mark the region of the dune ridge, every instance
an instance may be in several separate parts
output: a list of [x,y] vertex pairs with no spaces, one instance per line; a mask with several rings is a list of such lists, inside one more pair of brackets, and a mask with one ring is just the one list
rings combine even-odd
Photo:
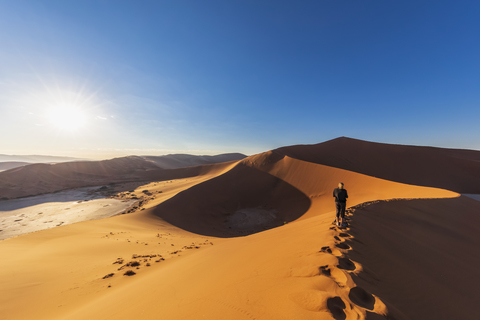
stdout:
[[[349,206],[368,201],[395,198],[418,198],[455,197],[459,194],[450,191],[424,187],[412,186],[383,180],[344,170],[311,163],[279,155],[273,152],[268,152],[246,158],[238,163],[230,170],[221,175],[189,189],[157,207],[155,213],[164,220],[185,230],[201,234],[222,237],[249,234],[297,220],[306,219],[316,215],[332,212],[333,204],[332,190],[340,180],[344,182],[350,191]],[[259,209],[275,212],[275,218],[265,223],[259,223],[248,228],[236,228],[229,223],[238,210]]]
[[[316,162],[304,155],[328,156],[321,145],[300,146],[298,154],[277,149],[228,163],[160,171],[149,170],[149,182],[136,188],[134,194],[147,194],[149,200],[130,213],[102,220],[79,223],[0,241],[0,254],[10,258],[0,261],[0,313],[7,319],[24,319],[33,316],[38,319],[184,319],[420,319],[443,312],[451,317],[475,315],[476,307],[467,299],[458,305],[466,306],[466,312],[434,306],[435,297],[443,293],[435,286],[423,288],[420,274],[431,271],[446,278],[441,288],[461,292],[439,300],[455,305],[464,293],[475,297],[474,286],[467,291],[461,291],[472,270],[459,277],[457,272],[450,273],[439,264],[432,265],[429,259],[449,259],[449,269],[468,260],[464,255],[478,245],[477,227],[462,229],[460,224],[452,223],[454,208],[469,210],[462,217],[470,219],[478,208],[478,201],[461,196],[453,191],[464,178],[465,189],[474,190],[478,183],[463,175],[451,181],[449,172],[432,182],[444,181],[445,189],[396,182]],[[340,229],[332,225],[334,214],[332,191],[341,180],[351,195],[348,202],[351,227]],[[469,239],[470,243],[457,254],[448,254],[448,237],[463,237],[454,241],[454,248]],[[403,164],[403,158],[390,156],[390,171]],[[351,157],[352,165],[360,167],[368,164],[365,159]],[[422,293],[432,295],[422,307]],[[426,181],[431,171],[417,173]],[[136,274],[130,277],[122,275],[127,269]],[[403,269],[398,281],[391,279]],[[420,149],[420,155],[433,149]],[[408,248],[401,248],[404,241],[409,243]],[[408,259],[395,267],[399,259]],[[166,174],[171,179],[159,180]],[[423,253],[424,259],[414,258]],[[435,282],[434,276],[427,281]],[[395,200],[401,198],[418,200]]]
[[344,169],[387,180],[416,185],[427,186],[451,190],[460,193],[480,194],[480,151],[460,149],[452,149],[432,147],[401,145],[378,143],[343,137],[313,145],[300,145],[284,147],[275,150],[276,152],[301,160]]

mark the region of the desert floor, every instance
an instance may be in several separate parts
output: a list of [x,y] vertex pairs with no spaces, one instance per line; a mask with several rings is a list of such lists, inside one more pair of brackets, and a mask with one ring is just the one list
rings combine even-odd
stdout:
[[118,214],[122,212],[133,204],[136,200],[119,200],[106,198],[98,191],[99,187],[90,187],[64,191],[52,194],[9,200],[0,201],[0,240],[1,240],[28,233],[83,221],[105,218]]

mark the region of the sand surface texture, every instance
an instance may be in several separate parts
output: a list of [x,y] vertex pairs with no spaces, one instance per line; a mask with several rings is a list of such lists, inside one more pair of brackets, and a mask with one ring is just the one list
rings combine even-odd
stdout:
[[[0,254],[7,259],[0,260],[0,315],[5,319],[327,319],[478,319],[478,282],[474,268],[479,264],[478,212],[480,202],[453,192],[461,190],[474,195],[479,183],[470,179],[452,181],[452,188],[436,188],[395,182],[323,163],[320,158],[324,145],[280,149],[249,157],[240,161],[173,171],[179,178],[159,179],[153,175],[151,181],[113,188],[112,197],[120,200],[139,199],[125,214],[99,220],[76,223],[0,241]],[[333,225],[334,213],[332,191],[341,180],[349,192],[348,211],[350,226],[342,230]],[[392,157],[390,171],[403,163]],[[427,172],[418,178],[429,181]],[[404,179],[413,179],[405,170]]]

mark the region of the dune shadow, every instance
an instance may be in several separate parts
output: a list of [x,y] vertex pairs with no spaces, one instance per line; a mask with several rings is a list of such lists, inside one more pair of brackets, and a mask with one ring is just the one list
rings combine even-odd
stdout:
[[283,225],[299,218],[309,209],[311,203],[309,198],[299,190],[281,179],[262,171],[243,164],[239,164],[229,171],[219,176],[192,187],[180,193],[156,207],[154,213],[169,223],[187,231],[208,236],[225,237],[236,237],[255,233]]
[[335,244],[336,247],[341,249],[345,249],[346,250],[351,249],[351,248],[348,244],[344,243],[339,243]]
[[354,263],[349,259],[344,257],[340,257],[342,258],[338,258],[338,263],[337,267],[344,270],[352,271],[356,269],[356,267]]
[[369,310],[373,310],[374,309],[375,301],[375,297],[371,294],[366,291],[362,288],[357,286],[357,287],[352,288],[349,293],[349,297],[352,302],[359,306]]

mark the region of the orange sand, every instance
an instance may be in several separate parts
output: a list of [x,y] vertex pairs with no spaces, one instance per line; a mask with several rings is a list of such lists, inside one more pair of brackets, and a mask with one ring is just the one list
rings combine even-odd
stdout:
[[[384,254],[395,264],[394,258],[405,259],[410,256],[392,252],[378,239],[387,239],[397,245],[405,240],[400,224],[389,221],[399,219],[407,224],[417,211],[415,203],[423,201],[422,226],[435,225],[436,213],[428,210],[429,204],[438,201],[471,207],[480,203],[446,190],[402,184],[316,163],[302,161],[275,151],[250,157],[235,163],[214,165],[198,169],[198,174],[189,178],[153,182],[136,188],[134,195],[149,194],[147,201],[132,213],[95,221],[89,221],[25,235],[0,242],[0,313],[4,319],[275,319],[383,319],[386,314],[396,319],[417,319],[419,305],[405,311],[404,300],[394,298],[416,290],[423,285],[417,277],[413,283],[403,278],[395,279],[396,286],[406,282],[410,288],[400,288],[397,293],[388,291],[393,275],[388,273],[377,275],[372,271],[379,266],[396,271],[394,267],[382,265]],[[371,207],[382,206],[378,213],[386,215],[372,233],[362,218],[366,209],[355,209],[351,228],[340,230],[332,226],[334,211],[332,191],[340,181],[344,182],[350,196],[348,203],[350,207],[370,201],[403,198],[443,198],[443,200],[410,200],[383,202]],[[451,233],[424,226],[422,233],[407,237],[413,246],[434,233],[443,247]],[[140,267],[125,267],[119,271],[122,265],[134,260],[140,263]],[[447,291],[457,289],[454,278],[449,285],[442,288]],[[465,231],[465,239],[470,237],[478,230],[472,228]],[[460,264],[467,260],[456,254],[452,259]],[[400,202],[403,215],[392,215]],[[137,272],[132,276],[123,276],[126,270]],[[237,215],[243,215],[244,220],[232,219]],[[133,254],[151,257],[133,258]],[[106,279],[101,278],[111,273],[115,275]],[[436,206],[443,216],[449,215]],[[430,251],[437,250],[432,242]],[[124,192],[116,197],[126,197]],[[364,241],[368,246],[358,246]],[[114,262],[123,259],[123,264]]]

